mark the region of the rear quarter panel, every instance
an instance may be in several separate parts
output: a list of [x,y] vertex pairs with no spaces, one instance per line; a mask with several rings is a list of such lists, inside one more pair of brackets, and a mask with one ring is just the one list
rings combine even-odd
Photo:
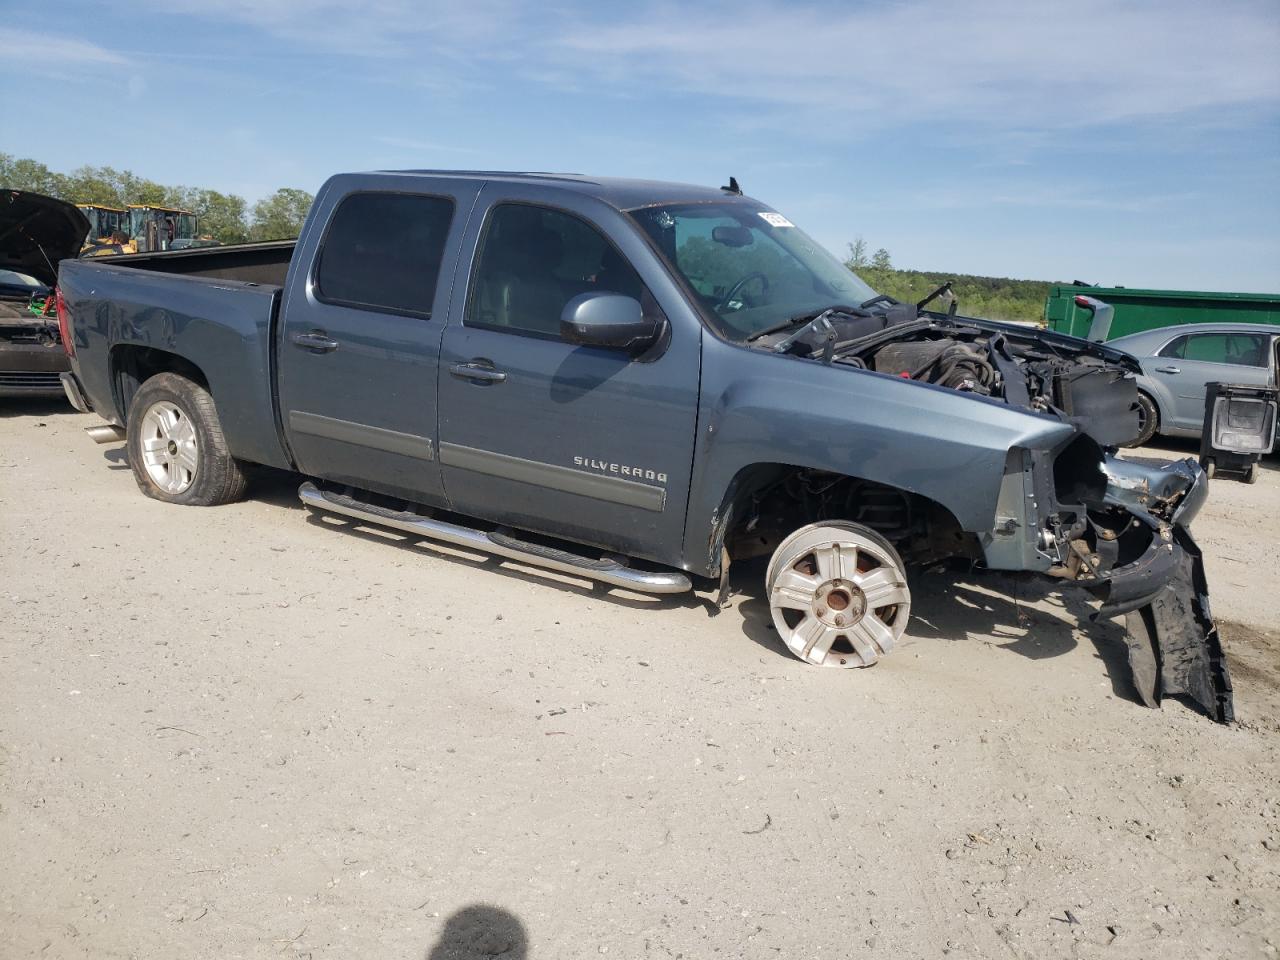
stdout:
[[207,379],[231,453],[243,460],[288,469],[291,465],[277,427],[274,404],[271,341],[272,322],[279,305],[280,287],[225,280],[211,280],[142,271],[105,263],[74,260],[61,264],[59,283],[71,320],[71,334],[76,351],[72,366],[93,409],[110,422],[124,425],[126,414],[113,372],[112,351],[126,344],[145,347],[182,357],[199,368]]

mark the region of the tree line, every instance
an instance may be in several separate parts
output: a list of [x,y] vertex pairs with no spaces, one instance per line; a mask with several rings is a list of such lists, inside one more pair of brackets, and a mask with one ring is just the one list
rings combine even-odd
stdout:
[[[958,301],[958,312],[963,315],[1003,321],[1043,322],[1045,303],[1053,282],[1013,279],[893,268],[889,251],[881,247],[872,253],[864,239],[859,236],[849,244],[845,264],[879,293],[886,293],[903,302],[917,302],[949,280],[955,281],[951,290]],[[946,309],[935,301],[931,309]]]
[[227,244],[296,238],[314,198],[309,192],[292,188],[282,188],[250,206],[244,197],[208,189],[166,185],[108,166],[83,166],[67,174],[53,171],[38,161],[0,153],[0,188],[17,189],[49,195],[75,204],[95,204],[122,208],[130,204],[143,204],[183,209],[198,214],[200,234]]

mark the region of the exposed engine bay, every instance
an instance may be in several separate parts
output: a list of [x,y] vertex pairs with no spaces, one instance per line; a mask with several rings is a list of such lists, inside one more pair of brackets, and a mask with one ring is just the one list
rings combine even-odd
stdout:
[[778,352],[804,355],[830,363],[861,368],[999,400],[1043,413],[1056,413],[1104,447],[1129,442],[1138,432],[1136,362],[1116,350],[1038,330],[938,314],[918,314],[910,304],[893,304],[881,312],[853,308],[824,311],[797,332],[757,342]]
[[804,327],[759,338],[754,345],[777,352],[911,380],[1059,418],[1079,431],[1066,445],[1050,451],[1013,450],[991,536],[981,543],[967,538],[925,501],[903,492],[849,478],[803,472],[786,477],[758,495],[756,517],[746,525],[746,539],[775,523],[781,530],[803,519],[847,518],[871,527],[893,543],[908,562],[927,563],[950,554],[996,569],[1031,570],[1083,588],[1102,604],[1094,619],[1124,618],[1134,686],[1142,703],[1155,707],[1165,695],[1185,695],[1221,723],[1233,719],[1231,682],[1210,609],[1201,554],[1187,528],[1207,496],[1207,479],[1193,460],[1164,463],[1123,459],[1115,451],[1137,434],[1136,362],[1126,355],[1097,344],[1028,328],[931,313],[921,314],[910,304],[891,303],[876,310],[835,308],[802,320]]

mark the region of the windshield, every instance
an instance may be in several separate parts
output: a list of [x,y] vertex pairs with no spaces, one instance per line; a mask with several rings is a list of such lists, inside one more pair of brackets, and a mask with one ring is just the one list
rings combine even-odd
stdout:
[[790,318],[811,314],[836,305],[855,306],[875,296],[874,291],[834,257],[781,215],[755,203],[740,202],[676,204],[632,210],[631,216],[656,244],[666,259],[687,282],[725,336],[740,341],[785,323]]

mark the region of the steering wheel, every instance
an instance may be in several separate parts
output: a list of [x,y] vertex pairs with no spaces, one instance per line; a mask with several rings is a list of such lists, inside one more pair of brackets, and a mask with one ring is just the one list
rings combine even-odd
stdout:
[[762,294],[767,295],[769,291],[769,281],[766,275],[758,271],[747,274],[734,283],[725,295],[715,304],[713,309],[718,313],[725,309],[747,283],[757,279],[761,281],[762,287]]

